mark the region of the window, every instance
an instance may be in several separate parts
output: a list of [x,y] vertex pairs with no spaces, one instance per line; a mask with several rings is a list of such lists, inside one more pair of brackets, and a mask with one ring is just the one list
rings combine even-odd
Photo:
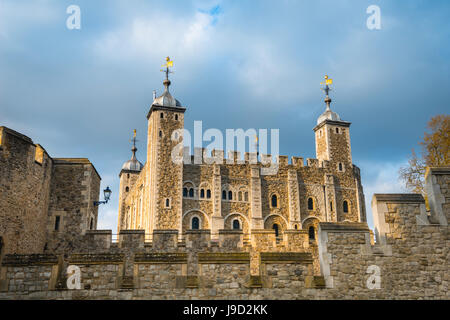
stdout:
[[165,207],[168,208],[170,207],[170,199],[168,198],[166,198],[165,203]]
[[125,189],[126,192],[129,192],[129,188],[128,185]]
[[339,133],[339,128],[336,128],[336,133]]
[[272,195],[271,200],[271,206],[275,208],[277,207],[277,197],[276,195]]
[[183,188],[183,197],[188,197],[188,190],[185,186],[185,188]]
[[330,201],[330,211],[333,211],[333,203],[334,202]]
[[130,174],[128,172],[127,176],[128,180],[130,178]]
[[232,191],[228,191],[228,200],[232,200],[233,198],[233,196]]
[[308,210],[313,210],[314,208],[314,202],[312,198],[308,198]]
[[225,200],[226,200],[227,195],[225,190],[223,190],[222,193],[222,199]]
[[193,217],[191,223],[191,229],[196,230],[200,229],[199,228],[200,222],[198,217]]
[[178,120],[178,115],[175,115],[175,120]]
[[310,240],[314,240],[315,238],[315,228],[312,226],[310,226],[308,230],[309,238]]
[[244,200],[247,201],[248,201],[248,192],[245,192],[244,195]]
[[59,231],[60,225],[60,216],[56,216],[55,219],[55,224],[54,229],[55,231]]
[[94,223],[93,218],[91,218],[90,223],[90,230],[93,230],[93,221]]
[[189,190],[189,197],[193,198],[194,196],[194,190],[195,189],[191,188]]
[[238,200],[241,201],[242,201],[242,193],[240,190],[238,193]]
[[205,190],[203,189],[201,189],[200,194],[200,198],[205,198]]
[[159,131],[159,137],[162,137],[162,131]]
[[275,231],[275,234],[277,238],[279,235],[279,228],[278,224],[273,224],[272,229],[276,230]]
[[234,219],[236,220],[233,220],[233,230],[240,230],[240,223],[238,219]]
[[210,199],[211,197],[211,190],[208,189],[206,193],[207,198]]
[[161,111],[160,118],[163,119],[164,117],[164,115]]
[[339,163],[338,167],[339,171],[343,171],[343,168],[342,163]]
[[344,213],[348,213],[349,211],[348,205],[348,201],[345,200],[343,203],[343,211]]
[[295,230],[299,229],[298,228],[298,225],[296,223],[294,226]]

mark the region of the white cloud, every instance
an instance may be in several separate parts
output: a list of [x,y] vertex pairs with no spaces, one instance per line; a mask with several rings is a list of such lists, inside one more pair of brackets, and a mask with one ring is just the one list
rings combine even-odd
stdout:
[[41,27],[46,24],[54,23],[59,16],[65,16],[65,11],[58,12],[57,7],[48,1],[34,1],[30,2],[12,1],[0,1],[0,38],[2,41],[9,40],[13,40],[17,32],[34,27]]

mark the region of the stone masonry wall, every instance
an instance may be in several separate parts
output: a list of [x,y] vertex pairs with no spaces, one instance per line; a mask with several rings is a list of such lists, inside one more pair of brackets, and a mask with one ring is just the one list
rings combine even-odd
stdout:
[[30,138],[5,127],[0,127],[0,234],[3,244],[2,253],[38,253],[43,251],[45,245],[46,229],[46,220],[49,203],[50,183],[53,165],[52,160],[40,145],[35,145]]

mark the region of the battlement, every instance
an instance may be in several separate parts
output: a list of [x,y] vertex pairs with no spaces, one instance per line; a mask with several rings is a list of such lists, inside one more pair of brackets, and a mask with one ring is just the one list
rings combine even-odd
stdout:
[[206,148],[194,148],[194,154],[190,154],[190,147],[184,147],[183,152],[183,158],[184,164],[196,164],[200,165],[215,164],[250,165],[254,165],[262,167],[269,166],[276,166],[280,168],[300,168],[304,167],[319,168],[328,168],[330,161],[307,158],[305,163],[303,157],[292,156],[289,162],[289,156],[285,155],[279,155],[273,158],[272,154],[261,154],[246,152],[244,153],[244,157],[241,156],[241,152],[237,151],[229,151],[226,157],[223,150],[212,149],[210,153]]

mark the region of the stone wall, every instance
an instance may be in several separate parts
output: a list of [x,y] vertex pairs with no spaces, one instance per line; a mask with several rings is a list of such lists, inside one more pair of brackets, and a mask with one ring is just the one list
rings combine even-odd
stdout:
[[51,158],[42,146],[33,143],[31,139],[17,132],[5,127],[0,127],[0,236],[2,244],[1,256],[6,253],[37,254],[49,250],[53,252],[63,251],[70,247],[82,237],[85,231],[91,228],[96,229],[98,208],[92,204],[98,199],[100,184],[100,177],[94,167],[86,158]]
[[30,138],[5,127],[0,127],[0,234],[3,244],[3,253],[38,253],[43,251],[46,239],[47,213],[49,205],[50,183],[52,175],[53,161],[40,145],[35,145]]
[[[444,176],[450,176],[450,168],[430,168],[428,175],[439,177],[426,180],[435,185],[427,188],[444,196],[429,193],[428,197],[438,199],[443,212],[427,211],[422,195],[375,194],[372,203],[377,241],[373,243],[371,231],[365,222],[318,222],[317,244],[309,240],[306,232],[301,230],[285,232],[283,239],[277,241],[273,230],[252,230],[250,243],[244,245],[242,231],[221,230],[218,242],[212,239],[209,230],[191,230],[185,233],[184,241],[178,241],[178,230],[155,230],[152,242],[145,242],[144,231],[122,231],[119,243],[111,243],[111,232],[94,231],[86,234],[91,240],[79,244],[72,253],[57,255],[5,255],[0,272],[0,299],[24,299],[40,298],[47,299],[319,299],[450,299],[449,284],[449,254],[450,242],[448,220],[437,223],[439,217],[448,215],[448,179]],[[81,282],[80,289],[67,289],[67,270],[69,266],[79,266]],[[318,259],[320,267],[317,273],[315,263]]]

